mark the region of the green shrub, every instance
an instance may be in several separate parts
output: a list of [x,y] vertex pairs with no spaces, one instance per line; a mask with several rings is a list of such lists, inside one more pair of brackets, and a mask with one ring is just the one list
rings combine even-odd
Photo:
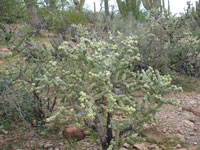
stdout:
[[[27,62],[21,61],[16,63],[16,66],[12,65],[7,68],[2,68],[0,75],[0,116],[3,120],[2,123],[18,121],[20,120],[36,126],[44,124],[46,117],[53,112],[56,102],[59,97],[57,93],[59,94],[55,88],[54,84],[43,88],[37,88],[44,83],[39,81],[42,76],[43,78],[44,72],[48,71],[49,67],[52,64],[47,65],[48,62],[52,60],[57,59],[56,49],[50,48],[48,49],[44,46],[40,46],[35,43],[29,41],[29,46],[23,53],[27,58]],[[55,41],[53,47],[55,48],[57,43]],[[51,76],[52,78],[56,75],[52,74]],[[49,70],[49,74],[53,71]],[[36,123],[33,123],[35,119]]]
[[19,118],[19,113],[16,113],[16,105],[17,95],[14,94],[17,94],[12,92],[14,92],[13,87],[17,82],[20,76],[20,72],[19,74],[12,66],[7,66],[4,70],[3,67],[0,71],[0,125],[2,128],[8,130],[6,129],[10,128],[11,124],[13,121],[17,121],[20,117]]
[[42,9],[41,10],[40,15],[46,23],[48,29],[58,31],[56,32],[61,33],[67,31],[69,27],[73,24],[80,24],[85,25],[87,24],[87,20],[85,16],[83,14],[74,12],[73,10],[64,11],[60,11],[58,10],[53,12],[53,13],[48,11],[48,10],[44,8]]
[[[108,42],[87,38],[91,35],[86,29],[79,24],[77,31],[81,31],[80,43],[74,47],[70,47],[67,42],[62,43],[59,48],[60,52],[65,55],[66,58],[61,61],[57,60],[51,61],[47,64],[53,72],[45,71],[43,76],[37,79],[43,84],[36,88],[40,89],[55,84],[61,97],[63,97],[55,114],[47,119],[49,126],[53,126],[55,127],[65,125],[66,123],[73,123],[85,125],[86,122],[93,122],[100,139],[101,145],[103,150],[111,149],[118,150],[121,148],[124,143],[130,142],[134,143],[138,139],[131,136],[133,133],[137,133],[143,130],[144,123],[151,123],[154,119],[155,114],[163,104],[176,104],[173,100],[163,98],[162,95],[174,90],[181,90],[175,86],[171,86],[171,78],[168,76],[162,76],[158,71],[154,71],[150,66],[146,71],[136,72],[132,72],[135,66],[140,59],[137,46],[137,41],[131,37],[123,35],[119,33],[115,38],[110,33]],[[68,116],[63,118],[63,115],[67,115]]]
[[138,44],[141,54],[141,58],[142,60],[140,66],[142,68],[146,68],[151,65],[153,68],[157,69],[163,73],[167,73],[172,70],[181,73],[194,76],[200,76],[200,50],[199,46],[200,42],[192,33],[188,20],[185,16],[177,17],[169,15],[167,16],[163,16],[158,18],[154,17],[149,18],[149,21],[140,28],[137,32],[137,36]]
[[22,3],[18,0],[13,1],[11,0],[1,0],[0,5],[0,12],[1,10],[0,18],[0,22],[12,23],[16,23],[17,21],[22,20],[24,19],[26,14],[23,8],[24,7]]

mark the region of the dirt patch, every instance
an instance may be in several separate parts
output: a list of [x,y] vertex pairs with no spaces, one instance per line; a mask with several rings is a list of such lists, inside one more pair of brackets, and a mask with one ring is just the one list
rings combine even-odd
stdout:
[[191,145],[200,146],[200,118],[192,113],[181,108],[184,106],[191,106],[197,109],[198,110],[200,110],[200,94],[194,92],[188,93],[183,93],[185,92],[181,93],[172,93],[166,96],[168,98],[175,98],[180,104],[180,106],[176,107],[178,106],[165,105],[162,107],[161,112],[157,113],[156,117],[157,119],[156,125],[160,127],[164,133],[171,137],[176,137],[180,138],[184,143],[184,141],[189,145]]

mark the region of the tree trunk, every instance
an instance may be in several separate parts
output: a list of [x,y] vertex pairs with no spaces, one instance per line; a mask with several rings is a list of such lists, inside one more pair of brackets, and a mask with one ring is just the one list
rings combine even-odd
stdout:
[[108,146],[109,146],[113,137],[112,128],[110,127],[111,123],[111,121],[112,115],[109,113],[107,113],[107,128],[106,126],[107,130],[107,140]]
[[36,1],[34,0],[29,1],[31,0],[25,0],[25,2],[27,9],[27,13],[29,21],[29,24],[34,28],[38,28],[39,22],[39,18],[37,12],[37,8],[38,10],[36,3]]
[[108,16],[110,15],[109,10],[109,5],[108,1],[110,0],[104,0],[105,9],[105,13],[107,17]]
[[108,146],[109,146],[107,140],[107,135],[105,131],[103,126],[102,125],[100,120],[100,116],[98,114],[95,118],[95,122],[94,120],[96,128],[96,129],[100,139],[102,150],[107,150]]

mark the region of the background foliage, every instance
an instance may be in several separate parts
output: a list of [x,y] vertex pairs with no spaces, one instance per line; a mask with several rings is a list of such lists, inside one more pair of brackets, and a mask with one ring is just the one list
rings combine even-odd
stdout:
[[[199,2],[196,3],[196,8],[192,8],[189,2],[188,7],[185,13],[179,16],[172,15],[170,11],[170,7],[166,8],[164,2],[160,0],[148,1],[150,0],[133,0],[123,1],[117,0],[118,7],[117,11],[111,7],[108,0],[102,1],[100,11],[96,12],[96,4],[94,4],[94,10],[87,10],[84,6],[84,0],[77,1],[59,0],[47,0],[41,1],[33,0],[29,1],[15,0],[0,0],[0,49],[6,49],[9,53],[0,57],[0,62],[5,61],[0,69],[0,132],[7,133],[13,124],[22,121],[33,127],[39,127],[53,129],[61,135],[66,124],[73,124],[78,127],[82,126],[94,129],[98,136],[103,149],[119,149],[125,143],[137,142],[140,138],[132,138],[130,134],[141,132],[145,123],[153,123],[155,114],[163,104],[176,104],[173,100],[165,99],[162,96],[172,91],[180,91],[181,89],[171,85],[174,79],[181,74],[188,76],[200,77],[200,43],[199,39],[200,35],[199,28]],[[142,9],[142,4],[145,9]]]

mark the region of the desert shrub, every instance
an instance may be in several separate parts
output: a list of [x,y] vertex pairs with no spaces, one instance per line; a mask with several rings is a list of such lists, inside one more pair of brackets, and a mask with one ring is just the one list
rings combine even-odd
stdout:
[[111,30],[114,32],[119,31],[123,33],[135,33],[135,30],[136,32],[138,26],[140,26],[145,23],[148,16],[147,12],[140,12],[139,18],[137,18],[137,19],[131,16],[123,17],[121,15],[117,14],[115,16],[111,22]]
[[20,52],[25,58],[18,62],[17,61],[17,65],[8,65],[11,67],[2,68],[0,75],[0,115],[2,120],[2,123],[23,121],[32,125],[33,126],[42,126],[45,122],[45,118],[49,116],[53,111],[57,101],[59,92],[56,90],[57,86],[53,83],[50,85],[42,88],[40,87],[44,82],[39,80],[44,76],[44,72],[49,72],[49,77],[51,76],[53,81],[55,74],[50,74],[57,72],[54,70],[49,70],[50,66],[55,64],[50,62],[58,58],[58,54],[56,51],[56,45],[58,45],[60,40],[55,39],[53,43],[51,49],[33,42],[30,39],[28,46],[25,50]]
[[32,120],[37,119],[35,114],[36,114],[35,110],[37,110],[37,106],[35,102],[31,100],[31,98],[26,89],[26,86],[24,89],[24,81],[20,80],[23,75],[23,71],[18,69],[19,65],[17,68],[11,65],[10,65],[0,71],[0,115],[1,121],[0,126],[2,126],[2,128],[7,130],[8,129],[13,126],[13,123],[15,125],[21,121],[24,121],[24,123],[28,123],[33,124]]
[[41,9],[39,14],[44,21],[42,22],[45,22],[47,28],[51,30],[57,31],[58,33],[62,33],[67,31],[70,26],[70,25],[75,24],[80,24],[85,25],[87,24],[87,20],[84,14],[74,12],[74,10],[62,11],[56,10],[58,11],[49,12],[49,10],[44,8],[42,9]]
[[59,68],[56,67],[56,59],[60,60],[59,54],[56,50],[56,44],[57,44],[54,40],[54,46],[53,44],[52,48],[48,48],[44,45],[39,45],[36,43],[32,42],[32,46],[27,49],[29,49],[28,54],[26,49],[26,52],[27,62],[25,66],[24,67],[24,71],[22,76],[21,79],[23,82],[22,86],[21,84],[22,89],[26,91],[27,95],[32,103],[34,103],[34,113],[36,119],[41,120],[43,124],[44,123],[47,116],[52,113],[57,102],[64,89],[61,89],[57,82],[61,85],[60,81],[57,77],[60,72]]
[[111,30],[116,33],[118,31],[122,33],[131,34],[129,33],[134,33],[140,24],[143,24],[137,20],[133,18],[132,17],[132,21],[131,22],[130,18],[123,18],[122,16],[118,15],[117,14],[113,20],[112,19],[111,26]]
[[163,98],[162,95],[174,90],[181,90],[175,86],[171,86],[171,80],[170,76],[163,76],[157,71],[150,67],[145,71],[131,72],[140,60],[140,55],[137,46],[137,41],[132,37],[123,35],[119,33],[114,38],[110,32],[109,40],[105,41],[88,38],[90,34],[85,28],[80,25],[76,28],[81,32],[80,43],[73,47],[70,47],[68,42],[65,42],[60,45],[59,50],[61,53],[65,54],[66,59],[60,61],[58,60],[50,61],[47,65],[51,71],[46,70],[40,78],[37,78],[38,82],[43,83],[39,86],[34,88],[40,90],[55,84],[59,91],[60,101],[56,113],[47,119],[49,126],[55,127],[69,123],[74,123],[78,125],[85,125],[85,123],[92,122],[99,136],[101,144],[103,150],[111,149],[118,150],[125,143],[134,142],[138,140],[139,137],[132,137],[132,133],[137,133],[143,130],[144,123],[151,123],[154,119],[155,114],[163,104],[176,104],[173,100]]
[[24,6],[22,2],[18,0],[14,1],[10,0],[2,0],[0,3],[0,12],[1,10],[0,18],[0,22],[12,23],[16,23],[16,21],[23,20],[25,18],[25,14],[26,14],[24,10]]
[[97,18],[96,19],[98,12],[94,13],[92,12],[94,11],[89,10],[85,9],[87,10],[84,10],[84,14],[88,22],[88,23],[93,24],[95,24],[95,22]]
[[2,128],[6,128],[7,126],[11,124],[11,122],[15,121],[19,119],[19,113],[16,113],[16,95],[12,92],[14,92],[13,87],[17,82],[20,76],[20,73],[15,70],[12,66],[6,66],[4,70],[3,67],[0,71],[0,126],[2,126]]
[[200,59],[199,55],[200,53],[199,44],[199,40],[193,34],[189,25],[188,17],[184,16],[177,17],[170,15],[166,15],[159,17],[150,17],[148,23],[144,24],[141,28],[137,30],[137,36],[138,44],[141,54],[141,58],[142,60],[140,66],[142,68],[146,68],[150,66],[157,69],[163,73],[168,73],[172,70],[181,73],[194,76],[200,76],[200,72],[199,67]]
[[21,24],[14,25],[2,24],[2,31],[0,28],[0,43],[3,47],[5,46],[13,53],[8,53],[8,55],[4,55],[0,56],[1,57],[11,57],[17,54],[25,49],[26,49],[27,45],[27,41],[32,37],[34,36],[35,31],[30,25],[24,24],[23,25]]

